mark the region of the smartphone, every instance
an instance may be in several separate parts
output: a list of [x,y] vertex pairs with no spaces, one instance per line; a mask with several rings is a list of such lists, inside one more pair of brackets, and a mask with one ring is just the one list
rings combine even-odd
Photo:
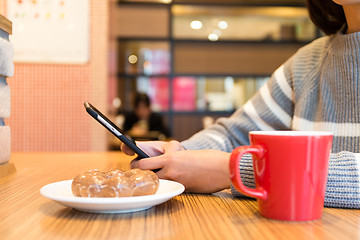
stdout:
[[92,105],[89,102],[85,102],[84,105],[86,109],[87,112],[95,119],[107,129],[115,136],[121,141],[138,155],[138,159],[144,158],[148,158],[149,156],[144,152],[136,145],[135,141],[131,140],[127,137],[126,137],[121,129],[120,129],[112,122],[106,117],[98,110]]

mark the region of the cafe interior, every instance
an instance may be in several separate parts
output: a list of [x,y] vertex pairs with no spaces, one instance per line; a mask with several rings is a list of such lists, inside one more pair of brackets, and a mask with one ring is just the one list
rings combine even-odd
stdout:
[[[31,18],[31,1],[2,1],[2,12],[14,23],[10,38],[14,46],[14,75],[7,80],[11,91],[11,115],[4,121],[11,127],[12,151],[18,152],[55,151],[103,151],[116,148],[116,142],[105,130],[90,119],[84,111],[83,102],[88,101],[121,126],[121,113],[133,110],[132,98],[135,92],[144,92],[150,97],[152,110],[162,116],[169,129],[171,139],[183,140],[205,127],[207,123],[220,117],[230,115],[255,93],[277,68],[299,48],[317,37],[319,33],[309,19],[303,1],[281,1],[197,1],[124,1],[94,1],[83,9],[77,10],[75,17],[82,18],[71,23],[71,12],[58,24],[59,19],[51,19],[51,14],[59,18],[66,13],[68,1],[59,1],[59,9],[49,3],[37,2],[44,5],[40,10],[49,15],[40,23]],[[62,25],[62,32],[55,31],[51,24]],[[30,35],[35,39],[31,42],[25,41]],[[33,45],[34,52],[25,53]],[[27,22],[32,29],[26,30]]]
[[[168,131],[166,136],[158,132],[126,133],[136,140],[173,140],[182,141],[214,123],[218,118],[230,116],[252,96],[269,80],[272,73],[301,47],[324,35],[310,20],[304,0],[47,0],[0,0],[1,37],[13,46],[7,75],[1,72],[0,101],[8,101],[0,109],[0,138],[0,192],[1,239],[111,239],[115,238],[130,239],[271,239],[354,239],[359,238],[360,213],[356,210],[336,209],[325,209],[321,220],[295,223],[270,220],[259,216],[257,202],[247,198],[234,199],[229,190],[209,195],[184,193],[146,210],[121,213],[87,212],[50,200],[39,193],[40,188],[50,183],[73,178],[77,174],[91,169],[130,168],[131,157],[120,152],[120,140],[90,116],[84,108],[84,102],[90,102],[118,127],[123,130],[126,115],[134,110],[133,99],[137,93],[145,93],[149,98],[152,112],[161,117]],[[126,159],[119,164],[118,158]]]

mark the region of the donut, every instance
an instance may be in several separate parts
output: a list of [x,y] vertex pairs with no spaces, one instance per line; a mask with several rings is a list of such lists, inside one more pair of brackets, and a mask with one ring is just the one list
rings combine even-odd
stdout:
[[71,187],[73,195],[76,197],[123,197],[139,196],[155,194],[159,186],[159,180],[156,174],[149,170],[133,169],[126,171],[118,169],[113,169],[106,172],[102,172],[97,170],[91,170],[78,175],[73,179]]

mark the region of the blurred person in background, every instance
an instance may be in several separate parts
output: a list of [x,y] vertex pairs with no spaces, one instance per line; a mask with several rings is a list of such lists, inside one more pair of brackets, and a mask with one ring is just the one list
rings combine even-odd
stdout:
[[151,103],[150,99],[147,94],[143,93],[136,93],[134,97],[133,104],[133,111],[125,114],[125,120],[123,126],[123,130],[131,137],[136,140],[164,140],[169,136],[169,132],[163,120],[162,116],[155,113],[151,110]]

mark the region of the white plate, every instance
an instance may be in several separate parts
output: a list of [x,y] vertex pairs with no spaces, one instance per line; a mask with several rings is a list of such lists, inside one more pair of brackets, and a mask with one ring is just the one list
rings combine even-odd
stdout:
[[124,213],[144,210],[167,201],[173,197],[182,193],[185,189],[182,184],[172,181],[160,179],[159,187],[156,193],[152,195],[129,197],[107,198],[98,198],[76,197],[72,194],[71,188],[72,180],[63,181],[49,184],[41,188],[40,193],[45,197],[55,201],[65,206],[73,208],[81,211],[97,213]]

